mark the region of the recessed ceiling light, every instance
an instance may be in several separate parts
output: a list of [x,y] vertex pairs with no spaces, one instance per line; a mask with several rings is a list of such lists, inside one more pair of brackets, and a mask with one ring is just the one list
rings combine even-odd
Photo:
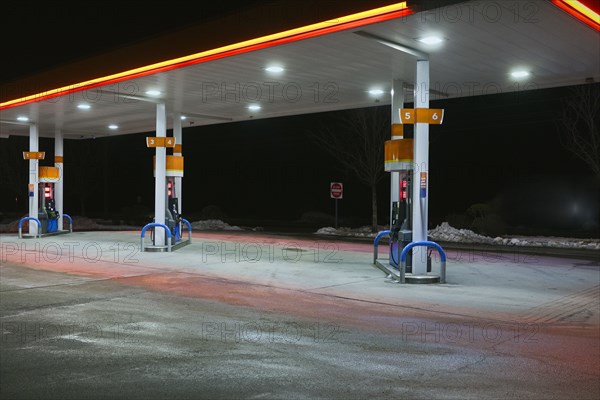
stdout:
[[77,108],[84,110],[87,110],[91,108],[92,107],[88,104],[86,104],[82,103],[82,104],[77,105]]
[[530,74],[530,72],[525,70],[516,70],[512,72],[511,71],[511,76],[514,78],[518,79],[528,77]]
[[114,130],[118,129],[119,127],[119,126],[115,124],[112,124],[108,126],[109,129]]
[[252,105],[248,106],[248,109],[252,111],[256,111],[261,109],[261,106],[259,105]]
[[181,120],[185,120],[187,117],[183,115],[181,115],[180,118]]
[[431,36],[427,36],[420,38],[416,40],[427,45],[433,45],[441,43],[445,40],[439,36],[433,35],[429,35]]
[[380,89],[372,89],[371,91],[370,89],[368,93],[372,95],[380,95],[384,93],[384,91]]
[[18,116],[16,121],[25,122],[29,121],[29,118],[25,116]]
[[157,90],[147,90],[145,93],[146,95],[156,97],[161,95],[161,92]]
[[284,71],[284,68],[280,66],[276,65],[272,65],[274,66],[270,66],[264,69],[267,71],[273,73],[280,73]]

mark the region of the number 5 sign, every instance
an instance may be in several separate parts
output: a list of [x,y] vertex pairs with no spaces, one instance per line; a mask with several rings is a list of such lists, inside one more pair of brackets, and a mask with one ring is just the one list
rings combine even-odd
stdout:
[[413,109],[401,109],[399,110],[400,116],[400,120],[402,124],[414,124],[415,122],[415,110]]
[[438,124],[442,124],[444,113],[444,109],[431,109],[420,108],[416,109],[399,109],[400,117],[400,122],[403,124],[413,124],[417,123]]

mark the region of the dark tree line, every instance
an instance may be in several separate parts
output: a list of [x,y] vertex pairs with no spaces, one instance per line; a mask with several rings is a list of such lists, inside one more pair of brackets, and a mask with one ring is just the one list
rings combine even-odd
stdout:
[[350,173],[371,190],[371,228],[374,233],[378,228],[377,185],[384,176],[384,142],[389,138],[390,122],[389,108],[373,107],[350,110],[344,113],[330,123],[316,128],[312,133],[313,140],[335,158],[342,169]]

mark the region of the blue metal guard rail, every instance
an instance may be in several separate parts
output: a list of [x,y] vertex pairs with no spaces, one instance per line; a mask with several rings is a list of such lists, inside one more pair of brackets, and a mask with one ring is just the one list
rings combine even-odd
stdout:
[[167,246],[168,252],[171,252],[171,237],[172,237],[171,233],[169,229],[166,225],[158,223],[149,223],[142,228],[141,235],[141,246],[140,251],[144,251],[144,239],[146,231],[151,228],[156,227],[162,227],[165,231],[167,238]]
[[[73,230],[73,222],[71,216],[67,214],[63,214],[62,216],[63,218],[67,218],[69,220],[70,228],[69,226],[69,230],[72,234]],[[64,227],[63,228],[64,230]]]
[[42,229],[41,223],[38,218],[32,217],[22,217],[18,224],[18,236],[21,240],[22,238],[22,226],[24,222],[29,220],[34,221],[37,223],[38,231],[36,236],[41,237],[41,232],[40,234],[41,227]]
[[186,225],[188,229],[188,239],[191,244],[192,232],[192,227],[191,223],[187,220],[182,218],[181,221],[186,224]]
[[430,241],[420,241],[416,242],[412,242],[405,246],[400,256],[400,282],[405,284],[405,279],[406,259],[408,252],[414,247],[420,246],[436,248],[440,256],[441,265],[440,266],[440,283],[446,283],[446,254],[442,247],[438,244],[434,242]]
[[378,233],[374,240],[374,253],[373,264],[376,264],[376,262],[378,255],[378,246],[379,242],[383,236],[391,234],[391,230],[385,230]]

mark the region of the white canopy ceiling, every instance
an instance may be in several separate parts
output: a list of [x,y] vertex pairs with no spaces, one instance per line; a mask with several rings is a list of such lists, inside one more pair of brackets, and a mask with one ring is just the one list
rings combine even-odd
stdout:
[[[66,138],[96,137],[154,131],[155,127],[155,102],[165,102],[169,113],[180,113],[185,116],[184,127],[354,108],[389,103],[392,79],[401,79],[409,84],[413,82],[416,58],[357,32],[363,32],[427,53],[430,60],[431,100],[580,84],[590,79],[600,80],[600,33],[547,1],[526,2],[530,8],[514,7],[518,3],[479,0],[372,24],[175,69],[37,102],[1,109],[0,135],[28,135],[28,122],[37,122],[41,136],[53,136],[56,129],[61,129]],[[416,40],[434,34],[444,39],[439,45],[427,45]],[[530,75],[519,81],[510,75],[515,70],[529,71]],[[268,72],[264,68],[277,64],[285,69],[279,73]],[[27,117],[30,121],[19,124],[18,117]],[[370,94],[371,89],[383,90],[383,94]],[[150,90],[159,91],[158,95],[146,94]],[[262,107],[258,110],[248,109],[252,105]],[[88,109],[78,108],[87,103]]]

